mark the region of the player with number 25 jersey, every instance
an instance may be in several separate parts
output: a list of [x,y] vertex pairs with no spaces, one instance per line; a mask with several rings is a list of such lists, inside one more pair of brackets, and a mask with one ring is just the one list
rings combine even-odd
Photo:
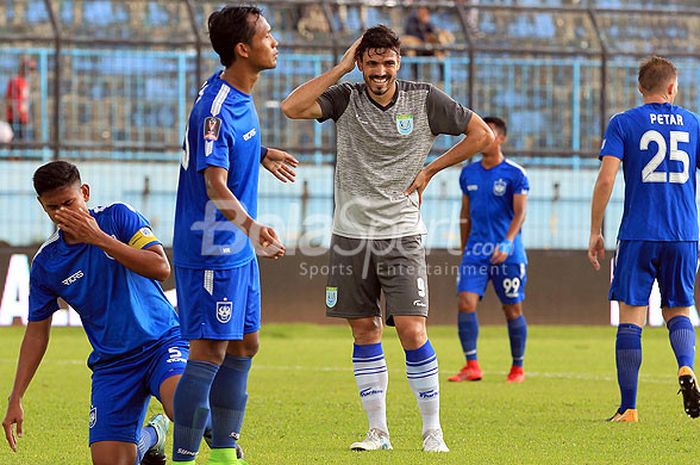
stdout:
[[639,71],[638,88],[644,99],[643,105],[613,116],[608,125],[600,154],[602,164],[593,196],[591,232],[588,255],[595,270],[600,268],[599,258],[603,258],[602,218],[613,187],[616,174],[622,164],[625,182],[623,218],[620,227],[609,299],[620,302],[620,320],[616,343],[616,356],[621,405],[610,421],[621,422],[637,422],[636,398],[638,373],[641,362],[641,335],[653,282],[657,280],[661,294],[661,304],[671,343],[679,366],[678,379],[683,395],[685,412],[692,417],[700,416],[700,393],[692,370],[695,356],[695,332],[689,317],[690,306],[694,304],[694,284],[698,261],[698,232],[696,194],[700,124],[696,114],[673,104],[678,90],[677,70],[671,62],[659,57],[653,57],[643,63]]

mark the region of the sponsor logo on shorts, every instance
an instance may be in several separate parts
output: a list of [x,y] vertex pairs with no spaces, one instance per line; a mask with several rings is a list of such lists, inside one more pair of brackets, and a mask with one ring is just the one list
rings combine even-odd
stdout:
[[97,408],[93,405],[92,404],[90,409],[89,416],[89,428],[91,429],[96,425],[97,421]]
[[233,303],[224,298],[224,301],[217,302],[216,309],[216,318],[220,323],[224,324],[230,321],[232,316],[233,308]]
[[413,305],[414,307],[418,307],[427,308],[427,307],[426,303],[419,299],[417,299],[413,301]]
[[329,308],[333,308],[337,304],[338,288],[336,287],[331,287],[327,286],[326,289],[326,306]]
[[187,359],[183,357],[182,351],[177,347],[172,347],[168,349],[169,355],[169,357],[166,363],[187,363]]
[[373,387],[369,387],[360,391],[360,397],[364,398],[365,397],[372,395],[378,395],[383,393],[385,391],[378,389],[374,389]]
[[233,431],[235,432],[231,432],[229,436],[236,441],[238,441],[240,438],[240,433]]
[[183,455],[191,456],[193,457],[197,455],[197,453],[192,451],[187,450],[182,448],[178,448],[177,451],[177,453]]
[[493,187],[493,191],[494,195],[499,196],[503,196],[506,192],[507,183],[503,179],[499,179],[495,181]]
[[431,389],[431,390],[419,392],[419,397],[423,399],[428,399],[433,398],[439,395],[439,391],[435,390],[436,389]]

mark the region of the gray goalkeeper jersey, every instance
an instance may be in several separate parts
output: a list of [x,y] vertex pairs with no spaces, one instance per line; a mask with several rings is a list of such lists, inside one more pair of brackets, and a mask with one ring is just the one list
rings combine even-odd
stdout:
[[472,112],[431,84],[397,80],[398,89],[392,102],[385,109],[369,97],[365,83],[340,83],[329,88],[317,99],[323,114],[319,121],[334,119],[337,127],[337,162],[335,174],[335,210],[333,222],[333,233],[344,237],[364,239],[387,239],[427,233],[421,217],[417,191],[408,196],[403,193],[410,185],[422,168],[436,136],[440,134],[459,135],[465,131]]

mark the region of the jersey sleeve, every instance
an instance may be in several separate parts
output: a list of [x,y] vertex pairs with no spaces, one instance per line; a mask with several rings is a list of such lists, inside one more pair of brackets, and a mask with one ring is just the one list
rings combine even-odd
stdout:
[[525,172],[519,171],[518,176],[514,184],[513,195],[527,195],[529,192],[529,181]]
[[147,219],[132,207],[123,203],[118,203],[110,207],[112,211],[113,221],[117,239],[136,249],[144,249],[156,244],[163,245],[152,231],[150,224]]
[[472,111],[457,102],[437,87],[431,86],[427,96],[426,104],[427,108],[428,120],[431,131],[434,135],[444,134],[457,135],[464,133],[472,116]]
[[196,155],[196,168],[199,173],[209,167],[220,167],[229,170],[230,166],[229,155],[234,146],[234,134],[229,124],[223,119],[221,113],[215,116],[211,115],[205,117],[201,124],[201,133],[197,137],[201,138],[201,143],[196,145],[199,149]]
[[352,85],[348,83],[341,83],[330,87],[318,97],[317,101],[322,110],[322,117],[317,119],[320,123],[330,119],[337,121],[345,111],[349,103],[352,90]]
[[30,278],[29,305],[29,311],[28,320],[32,322],[42,321],[50,317],[59,309],[58,296],[49,290],[43,284],[40,277],[43,274],[37,270],[38,266],[34,262],[31,267]]
[[459,180],[460,188],[462,192],[464,195],[468,195],[467,184],[468,180],[467,171],[466,167],[464,168],[463,168],[460,174]]
[[608,124],[600,151],[599,157],[601,160],[603,156],[612,156],[620,159],[624,159],[624,143],[623,132],[621,124],[622,114],[617,114],[611,118]]
[[694,116],[696,123],[696,169],[700,169],[700,116],[696,113],[692,112],[693,117]]

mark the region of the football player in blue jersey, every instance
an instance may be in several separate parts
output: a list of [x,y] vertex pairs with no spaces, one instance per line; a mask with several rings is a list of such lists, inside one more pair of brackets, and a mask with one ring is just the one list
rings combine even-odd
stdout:
[[463,192],[460,220],[460,233],[463,256],[460,266],[458,286],[458,333],[466,360],[465,367],[447,380],[455,382],[481,380],[482,374],[477,357],[477,343],[479,328],[476,310],[490,279],[502,304],[507,322],[513,364],[507,378],[507,383],[522,383],[525,377],[523,365],[527,333],[527,324],[522,312],[522,302],[525,297],[527,258],[521,238],[521,228],[525,220],[529,182],[524,168],[504,157],[501,148],[507,137],[507,125],[501,118],[487,116],[484,120],[496,135],[493,143],[483,150],[481,160],[463,167],[460,177],[460,186]]
[[153,233],[147,220],[130,206],[120,203],[88,210],[89,186],[82,183],[77,167],[65,161],[55,161],[36,169],[33,180],[39,202],[58,229],[40,248],[33,259],[30,275],[29,320],[20,352],[16,376],[3,425],[7,441],[13,450],[17,450],[16,435],[21,437],[24,415],[21,400],[40,364],[48,344],[53,313],[59,309],[58,298],[63,299],[77,311],[93,350],[87,364],[93,372],[89,430],[89,440],[94,465],[166,464],[163,452],[168,420],[160,414],[141,429],[151,395],[157,398],[172,419],[174,390],[186,363],[188,345],[181,337],[175,310],[166,298],[159,282],[170,275],[170,265],[160,242]]
[[174,444],[173,461],[179,464],[194,464],[208,416],[212,423],[210,465],[228,465],[241,463],[237,447],[247,400],[247,381],[252,359],[258,349],[258,333],[260,326],[260,282],[256,252],[266,258],[280,258],[286,251],[273,229],[256,222],[260,163],[282,181],[293,181],[296,160],[284,151],[261,148],[259,122],[251,93],[261,71],[276,67],[278,43],[272,35],[270,26],[257,7],[228,6],[211,14],[208,21],[211,43],[225,69],[212,75],[201,88],[188,120],[178,186],[174,238],[174,259],[179,313],[183,335],[191,344],[190,358],[175,395]]
[[677,70],[670,60],[652,56],[639,67],[638,88],[643,98],[643,105],[615,115],[609,121],[600,153],[601,165],[592,200],[591,226],[588,257],[594,269],[599,270],[605,244],[602,232],[603,216],[614,186],[615,178],[621,164],[625,180],[624,209],[620,227],[609,299],[619,301],[620,315],[616,341],[617,378],[621,394],[621,405],[609,421],[616,422],[637,422],[638,416],[636,403],[638,375],[642,357],[641,335],[653,282],[658,280],[663,315],[669,331],[670,342],[678,364],[678,376],[685,412],[692,418],[700,417],[700,395],[693,369],[695,354],[695,330],[688,316],[694,301],[694,284],[698,261],[698,224],[696,200],[696,172],[699,160],[700,125],[696,114],[673,104],[678,92]]

